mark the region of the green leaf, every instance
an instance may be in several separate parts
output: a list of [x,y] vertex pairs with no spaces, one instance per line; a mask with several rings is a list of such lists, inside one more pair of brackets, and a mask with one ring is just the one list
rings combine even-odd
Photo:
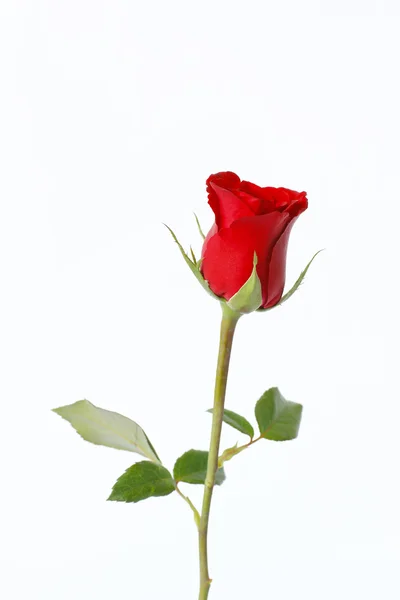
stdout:
[[200,266],[201,261],[196,262],[196,261],[193,262],[185,252],[182,246],[179,242],[176,236],[172,230],[168,225],[164,224],[171,234],[174,240],[177,244],[184,259],[186,263],[189,267],[196,278],[205,290],[214,298],[218,300],[222,300],[212,292],[207,281],[204,278],[200,270]]
[[[174,467],[174,478],[176,482],[184,482],[194,484],[204,484],[206,476],[207,469],[208,455],[207,451],[192,450],[185,453],[179,458],[177,460]],[[220,486],[225,479],[224,468],[221,468],[217,470],[215,483]]]
[[324,250],[322,249],[317,252],[314,255],[300,275],[290,290],[285,294],[281,298],[279,302],[275,305],[269,308],[265,309],[261,308],[260,311],[264,311],[271,310],[276,307],[281,305],[285,302],[298,290],[304,279],[311,264],[318,254]]
[[142,428],[136,423],[130,419],[118,413],[110,411],[97,407],[87,400],[81,400],[72,404],[53,409],[53,411],[69,422],[83,439],[94,444],[137,453],[157,463],[161,462],[157,454]]
[[254,253],[253,266],[252,273],[248,279],[238,291],[231,297],[227,303],[231,309],[237,312],[246,314],[255,311],[261,306],[262,300],[262,292],[261,283],[257,273],[256,266],[258,261],[256,253]]
[[204,240],[206,236],[205,235],[202,230],[199,220],[196,214],[194,213],[193,213],[195,217],[198,229],[201,236],[203,240]]
[[275,441],[282,441],[291,440],[297,437],[301,419],[302,411],[302,405],[286,400],[281,394],[278,388],[274,387],[266,391],[257,402],[255,409],[255,414],[260,431],[261,437]]
[[113,487],[112,492],[108,499],[110,501],[133,502],[135,503],[150,497],[156,497],[170,495],[175,489],[175,483],[169,471],[164,466],[146,461],[142,461],[131,466],[117,481]]
[[[254,436],[254,430],[251,424],[242,416],[232,411],[225,409],[223,416],[223,421],[227,424],[244,434],[249,436],[252,439]],[[210,409],[206,412],[213,413],[213,409]]]

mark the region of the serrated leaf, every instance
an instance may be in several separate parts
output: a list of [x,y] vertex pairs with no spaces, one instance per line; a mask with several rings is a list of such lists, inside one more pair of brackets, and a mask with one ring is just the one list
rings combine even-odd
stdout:
[[172,230],[168,225],[164,224],[171,234],[174,240],[178,246],[181,253],[186,263],[189,267],[196,278],[205,290],[214,298],[218,300],[222,300],[212,292],[207,281],[204,278],[201,272],[197,262],[193,262],[186,253]]
[[198,218],[196,214],[197,213],[193,213],[195,217],[198,229],[201,236],[203,240],[204,240],[206,236],[205,235],[202,229]]
[[142,428],[136,423],[130,419],[118,413],[110,411],[97,407],[87,400],[81,400],[72,404],[53,409],[53,411],[69,422],[83,439],[94,444],[137,453],[157,463],[161,462],[153,447]]
[[252,272],[248,279],[238,291],[231,297],[227,303],[230,308],[235,311],[240,313],[247,314],[256,310],[261,306],[262,300],[262,289],[260,280],[257,273],[256,266],[258,261],[256,253],[254,253],[253,266]]
[[282,441],[291,440],[297,437],[302,415],[302,405],[286,400],[281,394],[278,388],[274,387],[266,391],[257,402],[255,409],[255,413],[261,436],[264,438],[275,441]]
[[110,501],[133,502],[135,503],[150,497],[157,497],[169,495],[175,490],[175,483],[169,471],[164,466],[146,461],[142,461],[131,466],[117,481],[113,487],[112,492],[108,499]]
[[[194,450],[192,449],[183,454],[176,462],[174,468],[174,478],[176,482],[184,482],[194,484],[204,484],[206,476],[207,469],[208,455],[207,451]],[[217,470],[215,484],[220,486],[225,479],[225,473],[223,467]]]
[[[227,424],[244,434],[249,436],[252,439],[254,436],[254,430],[252,426],[247,419],[240,415],[232,411],[225,409],[223,415],[223,421]],[[213,413],[213,409],[210,409],[206,412]]]

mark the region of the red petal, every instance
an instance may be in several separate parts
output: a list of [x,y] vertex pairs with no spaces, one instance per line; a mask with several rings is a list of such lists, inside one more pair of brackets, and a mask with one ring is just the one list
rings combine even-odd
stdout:
[[292,218],[299,216],[303,212],[307,209],[308,205],[308,200],[306,196],[306,192],[297,193],[296,191],[292,193],[297,195],[292,199],[290,205],[284,210],[289,213]]
[[295,202],[291,204],[284,210],[284,214],[289,215],[289,220],[282,234],[277,241],[272,250],[269,262],[268,287],[268,292],[266,300],[263,305],[265,309],[273,306],[278,303],[282,296],[284,288],[286,275],[286,259],[288,243],[291,230],[298,217],[308,206],[308,202],[305,192],[300,193],[294,192],[298,197]]
[[[275,210],[275,202],[272,196],[264,193],[265,188],[262,188],[250,182],[246,181],[242,181],[240,187],[243,196],[245,194],[249,196],[251,195],[254,199],[257,198],[258,202],[258,209],[256,214],[266,214]],[[269,189],[275,189],[273,188],[266,188]]]
[[[285,229],[290,218],[289,214],[275,211],[266,215],[246,217],[234,222],[230,228],[223,229],[208,239],[203,247],[203,253],[202,272],[214,293],[229,300],[241,287],[247,280],[251,273],[254,253],[256,251],[258,259],[257,270],[262,285],[263,297],[263,305],[267,303],[269,294],[268,285],[270,256],[277,241]],[[277,267],[274,271],[274,276],[284,283],[284,264],[283,273],[279,273]],[[276,267],[280,265],[280,261],[276,261]]]
[[268,308],[273,306],[278,303],[282,296],[285,284],[286,274],[286,260],[287,250],[290,233],[294,223],[297,219],[297,216],[289,222],[278,240],[273,247],[269,261],[268,282],[268,291],[266,297],[263,296],[263,307]]
[[216,223],[219,229],[229,227],[232,223],[238,219],[249,216],[253,216],[255,212],[248,204],[239,197],[239,188],[240,180],[238,176],[231,172],[225,172],[216,174],[210,176],[207,181],[207,188],[209,200],[209,204],[214,212]]

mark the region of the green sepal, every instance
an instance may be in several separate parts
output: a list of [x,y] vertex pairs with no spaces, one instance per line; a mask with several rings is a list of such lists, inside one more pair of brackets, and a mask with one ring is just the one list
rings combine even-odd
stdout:
[[186,263],[189,267],[196,278],[205,290],[214,298],[221,301],[221,298],[214,294],[211,290],[208,283],[204,278],[200,270],[201,261],[196,261],[193,254],[193,260],[191,260],[184,250],[173,231],[168,225],[164,224],[171,234],[174,240],[178,246],[183,257]]
[[261,282],[258,276],[256,267],[258,260],[256,253],[254,253],[253,266],[252,273],[248,279],[238,291],[227,302],[228,306],[234,311],[243,314],[251,313],[258,309],[261,305],[262,301],[262,291]]
[[143,429],[134,421],[118,413],[97,407],[87,400],[81,400],[72,404],[53,409],[53,411],[69,422],[72,426],[83,439],[94,444],[137,453],[156,463],[161,463],[161,462],[155,450]]
[[257,402],[255,408],[255,414],[259,428],[261,437],[267,439],[275,441],[285,441],[295,439],[298,434],[302,413],[303,405],[286,400],[282,395],[277,387],[273,387],[266,391]]
[[281,305],[289,299],[299,288],[303,282],[304,279],[311,264],[318,254],[324,250],[322,249],[316,252],[305,268],[300,274],[300,275],[290,290],[282,296],[279,302],[273,306],[269,308],[259,308],[258,310],[263,312],[266,311],[271,310]]
[[197,266],[197,262],[198,262],[196,258],[193,250],[191,246],[190,245],[190,250],[193,264]]
[[196,214],[197,213],[192,213],[194,214],[197,225],[200,235],[202,238],[204,240],[206,236],[205,235],[202,229],[198,218]]
[[157,497],[169,495],[175,490],[175,483],[169,471],[163,466],[146,461],[142,461],[128,468],[122,476],[116,482],[108,499],[110,501],[131,502],[135,503],[150,497]]
[[[252,439],[254,436],[254,430],[252,426],[247,419],[240,415],[234,412],[224,408],[223,421],[227,424],[244,434],[247,435]],[[209,413],[213,414],[213,408],[207,410]]]
[[[194,449],[188,451],[178,458],[175,464],[173,472],[174,474],[174,478],[177,483],[182,482],[193,484],[204,484],[206,476],[208,459],[208,451],[192,450]],[[215,482],[216,485],[221,485],[225,478],[225,473],[223,467],[217,470]]]

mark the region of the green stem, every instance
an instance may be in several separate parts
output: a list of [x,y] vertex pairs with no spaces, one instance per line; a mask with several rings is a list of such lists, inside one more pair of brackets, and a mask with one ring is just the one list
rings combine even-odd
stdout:
[[202,508],[199,527],[200,589],[199,600],[207,600],[209,593],[211,582],[209,574],[208,563],[207,538],[211,503],[216,474],[218,467],[218,459],[226,389],[229,365],[234,332],[240,314],[231,310],[226,303],[222,303],[223,313],[220,332],[220,342],[215,382],[213,415],[209,453]]

